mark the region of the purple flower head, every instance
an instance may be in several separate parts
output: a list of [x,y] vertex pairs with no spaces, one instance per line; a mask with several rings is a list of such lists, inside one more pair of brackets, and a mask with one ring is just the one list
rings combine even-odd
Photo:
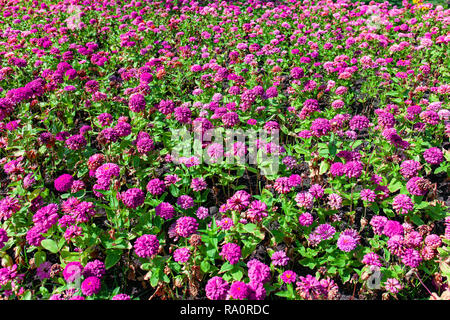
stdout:
[[135,251],[136,255],[142,258],[149,258],[157,254],[159,249],[159,241],[155,235],[151,235],[147,234],[138,238],[135,243],[134,246]]
[[190,252],[189,248],[183,247],[184,248],[179,248],[174,251],[173,256],[175,261],[180,263],[184,263],[188,261],[191,255],[191,250]]
[[155,207],[155,211],[156,215],[160,216],[164,219],[166,220],[171,219],[174,215],[175,211],[173,207],[170,203],[166,202],[162,202],[162,203]]
[[86,277],[94,276],[100,279],[102,278],[106,271],[105,269],[105,265],[102,261],[98,260],[93,260],[95,261],[88,262],[84,268],[83,272],[83,276]]
[[441,163],[444,159],[443,153],[440,149],[436,147],[432,147],[424,151],[423,156],[426,162],[433,165],[437,165]]
[[57,191],[61,192],[65,192],[69,191],[71,187],[74,180],[73,176],[69,174],[63,174],[54,180],[54,186]]
[[63,271],[63,276],[67,283],[68,282],[73,282],[81,277],[83,273],[83,267],[80,262],[76,261],[74,262],[69,262],[66,266]]
[[176,234],[181,237],[185,237],[186,238],[193,234],[197,231],[198,225],[198,224],[195,218],[187,216],[183,216],[185,217],[181,217],[176,221],[175,228]]
[[272,257],[271,255],[272,264],[275,266],[286,266],[288,263],[290,259],[289,258],[284,251],[280,250],[273,253]]
[[81,290],[83,294],[87,296],[91,296],[96,294],[100,292],[101,287],[101,283],[100,279],[94,276],[92,276],[87,278],[82,282],[81,286]]
[[221,256],[231,264],[236,264],[239,260],[241,257],[241,250],[240,246],[234,243],[228,243],[224,244],[221,250],[220,255]]
[[216,276],[208,280],[208,281],[205,288],[206,293],[206,297],[211,300],[225,300],[227,296],[227,294],[230,288],[230,286],[222,277]]
[[120,197],[123,203],[129,208],[135,209],[143,204],[145,200],[145,194],[141,189],[137,188],[131,188],[120,194]]
[[229,295],[229,299],[238,300],[243,300],[247,298],[249,293],[248,286],[244,282],[238,281],[234,281],[230,287],[228,294]]
[[190,196],[186,195],[182,195],[177,199],[177,203],[181,208],[186,210],[194,206],[194,202],[193,200]]
[[285,270],[280,276],[281,280],[286,284],[293,283],[296,281],[297,275],[296,273],[290,270]]
[[251,282],[256,282],[265,283],[269,281],[271,276],[270,269],[270,267],[256,259],[253,259],[247,262],[248,272],[248,277],[250,278]]

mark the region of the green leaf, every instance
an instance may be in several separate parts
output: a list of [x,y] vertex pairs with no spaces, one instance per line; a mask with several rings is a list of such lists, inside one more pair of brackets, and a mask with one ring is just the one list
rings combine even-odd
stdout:
[[203,260],[200,265],[202,271],[205,273],[209,272],[210,268],[211,268],[211,264],[208,261],[204,260]]
[[233,264],[232,266],[229,262],[225,262],[222,266],[219,272],[219,273],[223,273],[229,271],[233,269]]
[[53,240],[49,239],[44,239],[41,243],[42,247],[53,253],[57,253],[58,251],[58,247],[57,243]]
[[34,256],[35,263],[38,268],[42,263],[46,261],[46,255],[44,251],[37,251]]
[[112,267],[120,260],[122,253],[122,251],[120,250],[108,250],[106,251],[105,268],[108,269]]
[[425,223],[419,216],[415,215],[411,215],[410,218],[417,226],[424,225]]

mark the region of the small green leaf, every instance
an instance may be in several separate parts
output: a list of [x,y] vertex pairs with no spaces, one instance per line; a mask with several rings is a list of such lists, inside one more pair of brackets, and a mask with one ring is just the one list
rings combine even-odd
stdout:
[[53,240],[49,239],[44,239],[41,243],[42,247],[53,253],[57,253],[58,251],[58,247],[57,243]]
[[120,260],[122,253],[122,251],[120,250],[107,250],[106,255],[105,264],[105,268],[108,269],[112,267]]

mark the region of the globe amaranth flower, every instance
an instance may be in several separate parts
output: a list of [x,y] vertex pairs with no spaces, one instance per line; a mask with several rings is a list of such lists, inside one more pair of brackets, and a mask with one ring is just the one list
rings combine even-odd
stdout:
[[241,257],[241,250],[240,246],[234,243],[227,243],[223,245],[221,250],[220,255],[221,256],[231,264],[235,264],[238,262]]
[[344,164],[340,162],[334,162],[330,167],[330,171],[329,169],[330,174],[334,177],[339,176],[345,175]]
[[176,222],[175,227],[175,231],[178,236],[187,238],[188,237],[196,232],[198,227],[198,224],[195,218],[187,216],[183,216],[185,217],[180,217]]
[[392,204],[393,208],[397,214],[406,214],[411,211],[414,207],[414,205],[411,199],[407,196],[403,194],[400,194],[395,197],[394,198]]
[[184,248],[179,248],[174,251],[173,256],[175,261],[180,263],[184,263],[188,261],[191,255],[191,252],[189,248],[183,247]]
[[331,129],[330,121],[328,119],[320,118],[316,118],[312,123],[310,129],[312,131],[315,136],[319,137],[325,135],[329,134],[328,133]]
[[267,205],[263,202],[259,200],[255,200],[251,202],[249,207],[246,213],[246,217],[252,222],[257,222],[261,221],[264,217],[267,217]]
[[17,198],[14,198],[8,196],[0,200],[0,220],[6,220],[10,218],[13,214],[20,210],[21,207]]
[[364,116],[358,115],[356,115],[350,120],[349,125],[352,130],[363,130],[369,127],[370,122],[368,118]]
[[147,191],[153,195],[160,195],[164,193],[166,188],[165,182],[157,178],[153,179],[151,179],[148,183],[146,187]]
[[206,297],[211,300],[225,300],[230,287],[229,283],[219,276],[215,276],[208,280],[208,281],[205,287]]
[[44,230],[47,230],[52,226],[57,223],[58,217],[58,206],[55,204],[50,204],[48,205],[43,207],[38,210],[33,216],[33,222],[37,225],[42,226]]
[[419,252],[416,250],[411,248],[407,248],[403,253],[401,257],[402,261],[405,265],[412,267],[410,268],[414,268],[418,267],[422,260],[422,259]]
[[208,208],[201,206],[197,209],[196,214],[197,218],[202,220],[209,216],[209,212]]
[[8,238],[6,230],[5,230],[1,228],[0,229],[0,249],[4,247],[6,242],[7,242],[9,238]]
[[50,271],[53,263],[46,261],[42,263],[41,263],[37,269],[36,270],[36,275],[40,280],[49,279],[50,277]]
[[331,208],[335,210],[339,210],[342,206],[342,201],[343,201],[342,197],[335,193],[331,193],[333,194],[329,194],[327,198],[328,200],[328,204]]
[[250,278],[251,282],[256,282],[265,283],[269,281],[271,276],[270,269],[270,267],[256,259],[252,259],[247,262],[248,272],[248,277]]
[[241,211],[245,209],[250,203],[250,197],[251,197],[247,192],[243,190],[238,190],[232,197],[227,200],[227,206],[229,210],[237,211]]
[[391,237],[394,235],[402,235],[404,231],[403,228],[403,226],[397,221],[392,220],[388,220],[384,226],[383,229],[382,233],[387,236],[390,237]]
[[347,178],[357,178],[361,176],[363,169],[363,164],[359,161],[349,161],[344,165],[343,170]]
[[81,285],[81,290],[83,294],[87,296],[91,296],[96,294],[100,292],[101,286],[101,280],[98,278],[94,276],[90,276],[83,281]]
[[416,231],[411,231],[407,233],[406,232],[404,239],[406,245],[410,247],[415,248],[419,247],[422,243],[423,238],[422,237],[420,233]]
[[191,120],[192,112],[188,106],[182,106],[184,105],[181,106],[174,109],[174,115],[175,119],[181,123],[189,123]]
[[239,281],[236,281],[231,284],[228,294],[228,299],[239,300],[243,300],[247,298],[248,298],[249,292],[247,284],[243,282]]
[[384,284],[384,286],[386,290],[387,291],[394,294],[399,292],[399,291],[403,289],[403,287],[397,279],[393,278],[388,278]]
[[311,209],[313,207],[314,197],[310,192],[299,192],[295,197],[295,201],[298,207],[307,209]]
[[83,267],[80,262],[76,261],[72,262],[69,262],[66,266],[63,271],[63,276],[66,281],[66,282],[70,283],[75,281],[81,277],[83,273]]
[[403,236],[398,234],[395,234],[388,240],[387,245],[388,250],[393,254],[398,255],[396,256],[401,256],[404,251],[405,247],[405,241]]
[[154,141],[149,137],[144,137],[142,138],[137,140],[136,145],[137,151],[141,154],[145,154],[153,150],[154,150]]
[[436,234],[431,234],[426,236],[424,241],[427,247],[429,247],[433,249],[436,249],[441,246],[442,242],[441,238]]
[[194,191],[198,192],[199,191],[205,190],[207,188],[207,184],[205,180],[202,178],[193,178],[191,182],[191,187]]
[[315,199],[317,199],[322,198],[324,194],[324,190],[323,187],[318,184],[313,184],[308,191],[311,195],[312,194]]
[[338,248],[342,251],[347,252],[349,252],[355,249],[358,243],[356,239],[353,237],[349,235],[343,234],[341,234],[338,239],[337,244]]
[[336,229],[332,226],[329,224],[320,224],[314,231],[315,234],[319,235],[322,240],[327,240],[331,239],[334,235],[336,231]]
[[370,202],[374,202],[376,198],[376,193],[372,190],[368,189],[364,189],[360,191],[360,196],[363,201]]
[[285,270],[280,276],[281,280],[286,284],[293,283],[296,281],[297,275],[294,271],[290,270]]
[[73,135],[66,139],[65,144],[69,150],[79,150],[85,147],[87,143],[86,139],[83,135],[77,134],[79,135]]
[[96,260],[87,263],[84,268],[83,272],[83,276],[86,277],[94,276],[100,279],[103,277],[106,272],[105,265],[102,261],[96,259]]
[[362,260],[362,263],[366,265],[373,266],[381,267],[382,265],[380,261],[380,258],[376,253],[372,252],[368,252],[370,253],[365,254]]
[[407,183],[406,182],[406,187],[409,193],[413,195],[419,196],[423,196],[427,194],[429,189],[429,185],[428,180],[425,179],[420,177],[414,177],[410,179],[409,179]]
[[131,188],[120,194],[120,197],[123,203],[129,208],[135,209],[143,204],[145,200],[145,194],[141,189],[137,188]]
[[420,162],[412,160],[404,160],[400,166],[400,172],[402,176],[406,179],[409,179],[416,176],[421,168],[421,166]]
[[73,176],[69,174],[63,174],[54,180],[54,186],[57,191],[61,192],[65,192],[69,191],[71,187],[74,180]]
[[309,226],[313,223],[314,219],[312,215],[308,212],[305,212],[300,215],[298,219],[300,225],[308,227]]
[[177,199],[177,203],[181,208],[186,210],[194,206],[194,202],[193,200],[190,196],[186,195],[182,195]]
[[138,238],[134,244],[134,248],[136,255],[142,258],[149,258],[157,254],[159,249],[159,241],[155,235],[145,234]]
[[173,207],[170,203],[167,202],[163,202],[161,203],[155,207],[155,211],[156,215],[161,216],[162,218],[166,220],[171,219],[174,215],[175,211]]
[[131,111],[136,113],[141,112],[145,110],[146,103],[145,98],[143,95],[137,93],[135,94],[134,94],[130,97],[128,105]]
[[433,165],[437,165],[441,163],[444,159],[444,157],[443,153],[440,149],[436,147],[432,147],[424,151],[423,156],[426,162]]
[[273,253],[271,257],[272,263],[275,266],[286,266],[288,263],[290,259],[289,258],[284,251],[280,250]]

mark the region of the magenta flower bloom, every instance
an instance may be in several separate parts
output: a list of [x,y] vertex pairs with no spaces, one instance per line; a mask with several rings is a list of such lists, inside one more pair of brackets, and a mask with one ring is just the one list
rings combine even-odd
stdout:
[[403,231],[403,227],[398,221],[390,220],[385,223],[382,233],[383,231],[383,234],[389,237],[391,237],[394,235],[402,235],[404,230]]
[[412,201],[408,196],[401,194],[400,194],[395,197],[394,196],[393,202],[392,204],[393,208],[397,214],[406,214],[411,211],[414,207],[414,205]]
[[236,264],[239,260],[241,257],[241,250],[240,246],[234,243],[227,243],[222,246],[222,251],[221,249],[220,256],[221,256],[231,264]]
[[244,282],[238,281],[236,281],[231,284],[228,294],[230,299],[237,300],[243,300],[247,298],[249,293],[248,286]]
[[66,192],[70,190],[73,182],[74,182],[74,177],[69,174],[62,174],[62,175],[55,179],[54,182],[54,186],[57,191],[62,192]]
[[185,237],[186,238],[193,234],[197,231],[198,225],[198,224],[195,218],[187,216],[183,216],[185,217],[181,217],[176,221],[175,228],[176,234],[181,237]]
[[371,265],[381,267],[382,265],[379,259],[380,259],[378,255],[377,254],[373,252],[368,252],[370,253],[365,254],[362,260],[362,264],[363,263],[366,265],[373,266]]
[[305,212],[300,215],[298,219],[300,225],[305,226],[309,226],[313,223],[314,219],[312,215],[308,212]]
[[338,248],[342,251],[347,252],[349,252],[355,249],[357,245],[357,242],[355,238],[351,236],[343,234],[341,234],[338,239],[337,244]]
[[129,208],[135,209],[143,204],[145,200],[145,194],[141,189],[137,188],[131,188],[121,193],[120,197],[123,203]]
[[186,210],[194,206],[194,202],[193,200],[190,196],[186,195],[182,195],[177,199],[177,203],[181,208]]
[[424,151],[423,156],[427,163],[431,164],[436,165],[440,164],[444,159],[443,153],[440,149],[436,147],[432,147]]
[[363,164],[359,161],[350,161],[345,164],[343,169],[345,174],[348,178],[357,178],[361,176],[363,169]]
[[384,284],[384,286],[386,290],[387,291],[394,294],[399,292],[399,291],[403,289],[403,287],[397,279],[393,278],[388,278]]
[[175,261],[180,263],[184,263],[188,261],[191,255],[191,250],[190,252],[189,248],[183,247],[185,248],[179,248],[174,251],[173,256]]
[[6,242],[7,242],[9,238],[8,239],[7,233],[4,229],[0,228],[0,249],[4,247]]
[[81,287],[82,293],[87,296],[91,296],[100,292],[101,286],[101,282],[99,278],[92,276],[87,278],[82,282]]
[[280,250],[273,253],[272,257],[271,255],[272,264],[275,266],[286,266],[288,263],[290,259],[289,258],[284,251]]
[[227,294],[230,288],[230,286],[222,277],[216,276],[208,280],[208,281],[205,288],[206,293],[206,297],[211,300],[225,300],[227,296]]
[[287,284],[292,283],[294,283],[297,277],[297,274],[294,272],[290,270],[287,270],[283,272],[283,273],[280,277],[283,282]]
[[66,139],[65,144],[66,145],[68,149],[73,150],[80,150],[80,149],[85,147],[87,143],[87,142],[84,136],[79,134],[80,135],[73,135]]
[[156,178],[149,181],[146,187],[147,191],[153,195],[160,195],[164,193],[166,188],[165,182],[157,178]]
[[418,267],[422,260],[422,259],[419,252],[418,251],[411,248],[407,248],[403,253],[401,257],[402,261],[405,265],[412,267],[410,268],[414,268]]
[[156,215],[160,216],[164,219],[166,220],[171,219],[174,215],[175,211],[173,207],[170,203],[164,202],[161,203],[155,207],[155,211]]
[[159,249],[159,241],[155,235],[151,235],[147,234],[138,238],[135,243],[134,246],[135,251],[136,255],[142,258],[149,258],[157,254]]
[[269,281],[271,276],[271,274],[270,267],[256,259],[253,259],[247,262],[248,272],[248,276],[253,283],[265,283]]
[[83,271],[83,267],[80,262],[76,261],[74,262],[70,262],[68,263],[63,271],[63,276],[67,283],[68,282],[73,282],[82,276]]
[[141,112],[145,110],[146,103],[145,98],[143,95],[139,94],[134,94],[130,97],[128,105],[131,111],[136,112],[136,113]]
[[95,261],[88,262],[84,268],[83,272],[83,276],[86,277],[94,276],[100,279],[103,277],[106,272],[105,268],[105,264],[102,261],[98,260],[93,260]]

